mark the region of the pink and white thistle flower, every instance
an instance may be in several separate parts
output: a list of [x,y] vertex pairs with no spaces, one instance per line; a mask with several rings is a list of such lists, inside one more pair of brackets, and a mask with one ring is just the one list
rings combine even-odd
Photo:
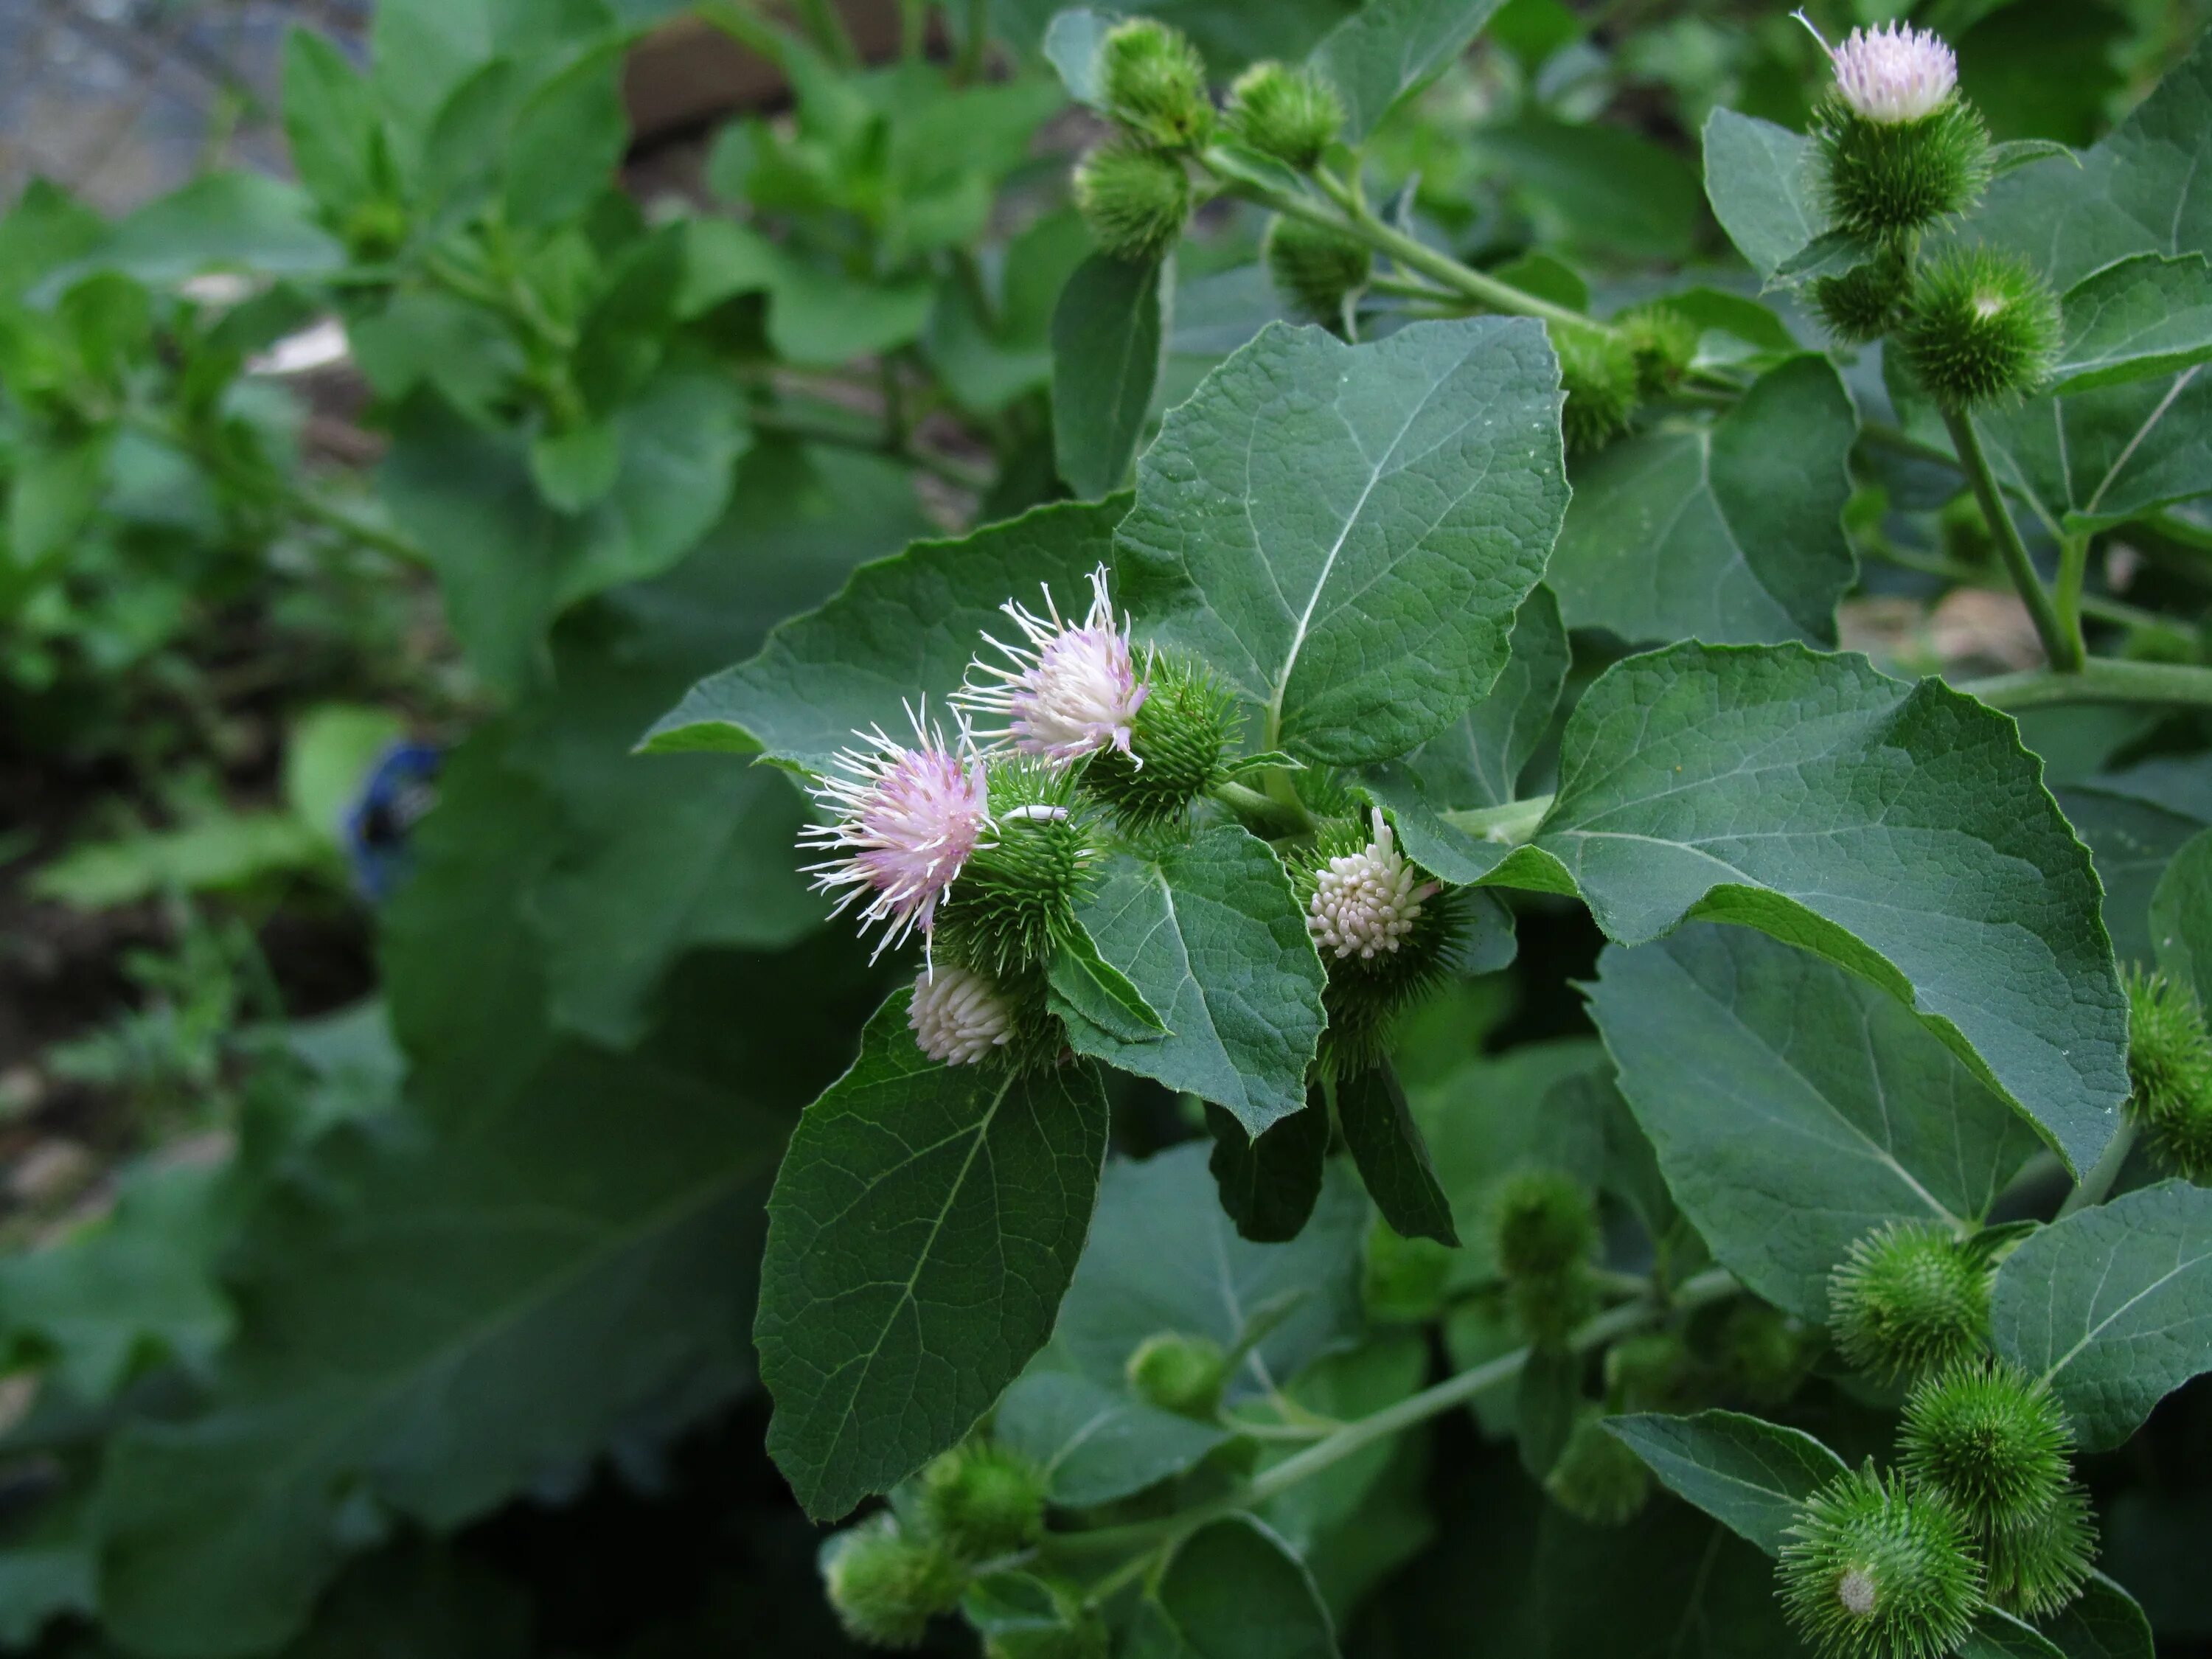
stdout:
[[1315,890],[1308,907],[1308,930],[1318,948],[1340,958],[1354,957],[1370,961],[1379,954],[1395,953],[1423,912],[1424,902],[1440,890],[1438,883],[1419,881],[1416,871],[1395,847],[1393,831],[1379,810],[1372,815],[1374,838],[1358,852],[1334,857],[1316,872]]
[[831,814],[830,821],[809,825],[800,832],[799,846],[836,855],[805,868],[816,891],[842,892],[832,915],[860,902],[860,927],[881,926],[885,929],[873,955],[905,940],[917,927],[928,941],[938,905],[992,822],[984,766],[963,721],[950,746],[939,728],[927,726],[922,711],[908,707],[915,739],[912,746],[890,738],[879,726],[855,732],[863,744],[838,752],[831,770],[811,791],[816,800]]
[[1857,115],[1880,125],[1899,125],[1919,120],[1940,109],[1952,95],[1958,80],[1954,52],[1935,33],[1893,22],[1880,27],[1855,29],[1839,46],[1830,48],[1802,12],[1793,14],[1812,31],[1832,62],[1840,96]]
[[909,1006],[909,1024],[921,1050],[928,1057],[949,1066],[977,1063],[1009,1042],[1012,1033],[1012,1013],[988,980],[957,965],[931,966],[915,982]]
[[1062,619],[1048,585],[1044,585],[1045,614],[1041,616],[1011,600],[1000,607],[1021,631],[1022,641],[1012,645],[985,635],[1012,666],[975,661],[955,702],[966,710],[1004,717],[1005,726],[977,734],[1056,764],[1066,764],[1109,746],[1129,753],[1135,717],[1151,689],[1137,673],[1126,616],[1117,625],[1107,592],[1107,572],[1103,565],[1091,574],[1092,605],[1080,624]]

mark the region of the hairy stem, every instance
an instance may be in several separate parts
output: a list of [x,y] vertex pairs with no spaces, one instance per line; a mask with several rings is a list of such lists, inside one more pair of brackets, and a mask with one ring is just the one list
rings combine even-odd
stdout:
[[2066,674],[2080,671],[2086,658],[2077,633],[2069,635],[2032,561],[1992,471],[1969,412],[1947,410],[1943,416],[1960,465],[1968,478],[2014,584],[2022,599],[2053,667]]
[[2170,704],[2212,707],[2212,667],[2091,658],[2076,672],[2063,672],[2047,669],[2032,670],[1966,682],[1959,688],[1992,707],[2009,712],[2059,704],[2105,702]]

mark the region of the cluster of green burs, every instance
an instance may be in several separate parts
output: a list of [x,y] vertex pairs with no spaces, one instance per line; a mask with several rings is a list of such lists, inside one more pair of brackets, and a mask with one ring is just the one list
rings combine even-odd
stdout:
[[[952,1612],[994,1563],[1033,1546],[1042,1532],[1047,1486],[1045,1472],[1030,1459],[987,1439],[974,1439],[939,1457],[892,1495],[890,1507],[825,1540],[817,1560],[831,1607],[848,1636],[869,1647],[898,1650],[919,1646],[932,1617]],[[1026,1577],[1024,1586],[1042,1590],[1038,1603],[1017,1619],[985,1618],[987,1659],[1105,1659],[1109,1637],[1103,1622],[1074,1589]]]
[[2046,1382],[1987,1352],[1990,1283],[2002,1237],[1961,1239],[1941,1224],[1889,1224],[1856,1242],[1829,1281],[1832,1335],[1846,1361],[1880,1382],[1910,1382],[1899,1433],[1897,1466],[1885,1474],[1871,1463],[1826,1483],[1805,1503],[1778,1566],[1784,1609],[1793,1625],[1814,1649],[1833,1659],[1937,1659],[1958,1649],[1986,1606],[2033,1620],[2057,1612],[2075,1599],[2090,1571],[2097,1539],[2088,1498],[2072,1474],[2073,1431]]
[[1814,308],[1837,338],[1856,344],[1887,338],[1901,349],[1915,379],[1941,408],[1954,412],[2034,392],[2047,378],[2062,338],[2058,300],[2047,282],[2017,254],[1960,243],[1922,258],[1922,239],[1974,205],[1992,176],[1991,143],[1979,113],[1956,91],[1926,116],[1902,122],[1870,120],[1832,91],[1815,115],[1816,183],[1832,230],[1844,241],[1841,258],[1856,258],[1847,269],[1814,278],[1808,290]]
[[2125,982],[2130,1003],[2130,1115],[2137,1131],[2160,1165],[2197,1184],[2212,1184],[2212,1036],[2209,1036],[2203,1011],[2192,990],[2162,972],[2132,971]]

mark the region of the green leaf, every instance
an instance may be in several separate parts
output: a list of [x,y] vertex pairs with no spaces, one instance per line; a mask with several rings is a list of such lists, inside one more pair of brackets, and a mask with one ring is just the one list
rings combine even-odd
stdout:
[[1169,1034],[1164,1022],[1123,973],[1102,959],[1089,936],[1079,927],[1076,934],[1056,945],[1048,970],[1052,1010],[1069,1021],[1083,1020],[1120,1042],[1144,1042]]
[[2059,804],[2091,852],[2094,864],[2106,893],[2104,911],[2118,963],[2152,966],[2158,958],[2149,919],[2154,890],[2175,854],[2206,826],[2206,820],[2172,803],[2136,796],[2119,780],[2106,775],[2055,790]]
[[1806,1499],[1823,1484],[1848,1470],[1841,1459],[1808,1434],[1736,1413],[1712,1409],[1686,1417],[1645,1413],[1607,1418],[1606,1428],[1638,1454],[1664,1486],[1771,1556],[1778,1554]]
[[2101,1572],[2092,1573],[2078,1599],[2044,1621],[2044,1635],[2069,1659],[2154,1659],[2153,1630],[2143,1611],[2124,1589]]
[[337,849],[344,839],[346,815],[378,757],[406,734],[406,720],[397,710],[373,705],[326,702],[305,710],[292,724],[286,738],[283,774],[284,800],[290,812]]
[[2067,392],[2174,373],[2212,358],[2212,271],[2202,253],[2179,258],[2148,253],[2118,262],[2083,280],[2063,297],[2065,343],[2052,376],[2051,392]]
[[11,467],[6,520],[7,554],[15,568],[28,568],[64,552],[84,532],[109,485],[112,434],[98,430],[71,439],[30,435],[11,447]]
[[1326,977],[1286,872],[1267,844],[1231,824],[1202,831],[1184,844],[1119,852],[1105,862],[1097,892],[1079,908],[1079,917],[1105,960],[1125,974],[1170,1033],[1131,1043],[1085,1023],[1070,1025],[1069,1040],[1078,1051],[1226,1108],[1254,1135],[1306,1105],[1305,1079],[1325,1021],[1320,1000]]
[[1959,1659],[2064,1659],[2059,1650],[2032,1626],[2014,1615],[1993,1607],[1984,1607],[1965,1642],[1955,1650]]
[[1694,924],[1634,950],[1608,947],[1590,993],[1591,1013],[1619,1068],[1618,1085],[1656,1151],[1670,1192],[1719,1260],[1760,1296],[1811,1323],[1826,1320],[1826,1278],[1856,1238],[1890,1221],[1938,1222],[1962,1230],[1978,1224],[2038,1144],[2029,1127],[1899,1000],[1826,962],[1749,930]]
[[1265,716],[1258,744],[1334,765],[1389,759],[1436,733],[1488,689],[1504,665],[1513,615],[1540,577],[1566,504],[1558,426],[1557,365],[1539,324],[1485,318],[1413,325],[1375,344],[1350,348],[1321,330],[1268,326],[1175,410],[1139,463],[1136,502],[1116,537],[1122,596],[1153,639],[1199,654]]
[[2159,967],[2179,983],[2194,990],[2201,1005],[2212,1005],[2212,830],[2191,837],[2175,854],[2159,881],[2149,906],[2149,925]]
[[956,401],[967,410],[983,415],[995,414],[1026,394],[1051,385],[1054,374],[1052,320],[1060,296],[1074,271],[1091,254],[1090,239],[1078,212],[1066,209],[1043,216],[1007,244],[994,295],[983,294],[964,281],[941,286],[924,340],[929,358]]
[[1032,1366],[1006,1391],[993,1418],[994,1439],[1036,1460],[1044,1468],[1050,1502],[1065,1507],[1088,1508],[1125,1498],[1192,1468],[1232,1437],[1227,1430],[1150,1405],[1121,1387],[1076,1371]]
[[87,910],[113,908],[172,892],[193,893],[245,886],[266,877],[324,868],[332,854],[327,839],[287,811],[219,811],[180,828],[78,845],[36,870],[27,885],[33,895]]
[[1062,290],[1052,319],[1054,440],[1060,474],[1079,497],[1095,500],[1124,487],[1163,376],[1175,288],[1173,254],[1157,261],[1132,261],[1094,252],[1073,270]]
[[1868,262],[1879,251],[1874,245],[1849,232],[1832,230],[1822,233],[1775,269],[1770,279],[1770,284],[1797,286],[1819,278],[1845,275]]
[[1345,141],[1357,145],[1403,100],[1415,92],[1464,53],[1502,0],[1368,0],[1322,38],[1307,62],[1340,91],[1346,113]]
[[238,270],[264,276],[312,276],[328,274],[346,262],[343,246],[313,222],[309,197],[296,186],[255,172],[207,173],[170,194],[139,208],[117,222],[105,240],[77,261],[50,273],[34,293],[55,294],[88,269],[114,270],[152,286],[169,285],[210,270]]
[[476,428],[433,397],[417,397],[398,411],[392,447],[379,477],[386,501],[401,527],[421,545],[440,580],[452,623],[476,667],[495,687],[513,694],[541,680],[546,671],[544,632],[562,608],[607,587],[659,574],[680,559],[719,518],[730,495],[733,465],[748,445],[741,393],[727,381],[672,372],[659,377],[613,418],[621,453],[620,472],[603,500],[572,518],[541,500],[521,438]]
[[1992,411],[1978,419],[1985,445],[2002,483],[2025,497],[2051,533],[2087,533],[2212,491],[2212,370],[2198,364],[2172,375],[2103,386]]
[[1541,238],[1549,244],[1632,258],[1682,259],[1692,254],[1704,217],[1696,173],[1674,151],[1626,127],[1594,122],[1581,125],[1534,115],[1511,125],[1482,128],[1474,137],[1477,153],[1504,171],[1510,197],[1533,218]]
[[1258,1243],[1281,1243],[1296,1237],[1308,1222],[1320,1193],[1332,1136],[1328,1105],[1310,1089],[1307,1106],[1279,1120],[1260,1135],[1250,1135],[1235,1115],[1209,1101],[1205,1106],[1206,1123],[1215,1144],[1208,1163],[1224,1208],[1244,1238]]
[[381,124],[365,79],[332,43],[314,30],[295,24],[286,35],[283,50],[283,120],[294,169],[325,212],[337,216],[378,194],[385,181],[378,177],[377,154],[381,140]]
[[1117,14],[1078,7],[1060,10],[1051,19],[1042,40],[1042,53],[1060,76],[1069,94],[1079,103],[1103,110],[1104,94],[1098,58],[1103,39],[1119,20]]
[[1861,656],[1821,656],[1796,647],[1711,647],[1691,642],[1615,663],[1587,692],[1565,727],[1559,793],[1530,846],[1514,851],[1404,817],[1408,854],[1442,876],[1583,894],[1609,938],[1638,945],[1692,917],[1751,925],[1826,957],[1896,994],[2077,1169],[2091,1165],[2117,1128],[2126,1085],[2124,1012],[2087,856],[2041,785],[2011,721],[1933,679],[1910,685],[1880,674]]
[[1180,1541],[1140,1601],[1125,1650],[1129,1659],[1336,1659],[1339,1652],[1330,1617],[1308,1571],[1274,1532],[1254,1516],[1237,1515],[1209,1522]]
[[[793,1102],[836,1045],[842,1016],[815,991],[787,996],[787,987],[823,964],[758,957],[696,985],[690,1020],[714,1012],[711,1041],[678,1018],[641,1052],[618,1057],[580,1043],[546,1048],[496,1091],[471,1097],[465,1122],[374,1119],[325,1134],[294,1182],[263,1203],[239,1257],[239,1301],[248,1315],[203,1410],[170,1420],[138,1419],[112,1443],[96,1500],[102,1617],[115,1640],[152,1656],[266,1652],[297,1632],[346,1550],[365,1544],[361,1521],[385,1510],[442,1531],[483,1515],[554,1469],[580,1467],[619,1436],[662,1435],[732,1396],[752,1375],[744,1330],[765,1183]],[[784,1014],[732,1030],[725,1010],[766,1001]]]
[[1389,805],[1408,793],[1396,778],[1399,767],[1418,783],[1420,796],[1439,808],[1480,808],[1503,805],[1516,798],[1518,781],[1547,736],[1572,657],[1558,601],[1547,586],[1534,589],[1516,616],[1507,664],[1488,694],[1400,763],[1370,769],[1370,777],[1384,781],[1377,796]]
[[529,228],[551,226],[581,213],[610,184],[629,140],[629,125],[621,94],[620,76],[628,42],[616,38],[586,52],[535,88],[519,107],[502,148],[504,213],[514,224]]
[[1991,1322],[1995,1346],[2034,1375],[2045,1376],[2067,1411],[2085,1450],[2104,1450],[2123,1443],[2166,1393],[2212,1366],[2212,1191],[2169,1180],[2065,1217],[2027,1240],[2000,1265],[1992,1295]]
[[869,1023],[859,1060],[801,1117],[772,1194],[757,1340],[762,1376],[777,1403],[767,1444],[808,1514],[830,1519],[892,1486],[967,1433],[1048,1335],[1091,1218],[1107,1139],[1107,1107],[1095,1073],[1081,1066],[1024,1078],[1000,1066],[940,1066],[921,1054],[907,1026],[908,994],[902,990]]
[[1428,1237],[1455,1249],[1460,1243],[1449,1199],[1438,1182],[1427,1147],[1395,1073],[1386,1066],[1339,1078],[1335,1090],[1336,1113],[1347,1146],[1370,1194],[1389,1224],[1403,1237]]
[[1839,520],[1852,489],[1847,463],[1858,431],[1855,408],[1834,368],[1823,356],[1802,355],[1765,372],[1730,410],[1709,423],[1668,423],[1617,442],[1576,465],[1574,495],[1547,576],[1569,627],[1602,627],[1628,641],[1695,637],[1712,642],[1835,641],[1835,605],[1856,580],[1856,561]]
[[1039,583],[1072,603],[1093,570],[1112,558],[1112,527],[1127,506],[1123,496],[1103,503],[1053,505],[954,540],[928,541],[860,568],[830,601],[776,628],[757,656],[701,682],[647,734],[642,747],[650,753],[699,750],[763,753],[771,760],[820,773],[860,729],[899,722],[902,702],[943,698],[960,684],[988,630],[1004,632],[1006,623],[999,607],[1012,598],[1030,602]]
[[1772,279],[1779,267],[1826,230],[1826,216],[1811,197],[1808,165],[1809,141],[1774,124],[1716,106],[1707,121],[1703,134],[1705,191],[1713,211],[1732,241],[1763,279]]

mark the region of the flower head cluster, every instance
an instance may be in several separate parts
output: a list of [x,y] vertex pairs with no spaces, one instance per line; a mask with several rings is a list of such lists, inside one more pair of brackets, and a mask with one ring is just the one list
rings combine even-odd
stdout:
[[983,976],[951,963],[932,963],[915,982],[908,1016],[919,1048],[929,1057],[946,1065],[975,1064],[1009,1042],[1014,1031],[1012,1012],[995,985]]
[[927,939],[941,899],[991,823],[988,787],[982,763],[963,726],[954,745],[915,708],[908,708],[915,738],[911,745],[891,738],[878,726],[856,734],[864,743],[838,753],[832,770],[812,792],[832,818],[801,831],[800,846],[835,854],[807,868],[817,890],[842,893],[833,915],[859,902],[862,927],[880,924],[885,928],[876,951],[902,941],[918,927]]
[[1378,810],[1373,815],[1374,838],[1357,852],[1334,858],[1315,873],[1314,891],[1308,908],[1308,928],[1317,946],[1340,958],[1354,957],[1370,961],[1379,954],[1395,953],[1422,914],[1423,902],[1438,892],[1438,883],[1425,881],[1395,847],[1392,829]]
[[1126,616],[1117,625],[1107,592],[1107,574],[1103,564],[1091,574],[1092,605],[1080,623],[1062,620],[1048,584],[1043,616],[1011,601],[1001,607],[1021,633],[1019,644],[988,640],[1012,666],[976,662],[955,702],[967,710],[1004,716],[1006,726],[981,735],[1009,742],[1017,751],[1065,764],[1109,746],[1128,754],[1137,714],[1150,690],[1136,669]]
[[1855,29],[1838,48],[1821,44],[1835,70],[1837,93],[1853,111],[1868,120],[1886,125],[1918,121],[1941,108],[1950,98],[1958,82],[1954,52],[1935,33],[1893,22],[1879,27]]

